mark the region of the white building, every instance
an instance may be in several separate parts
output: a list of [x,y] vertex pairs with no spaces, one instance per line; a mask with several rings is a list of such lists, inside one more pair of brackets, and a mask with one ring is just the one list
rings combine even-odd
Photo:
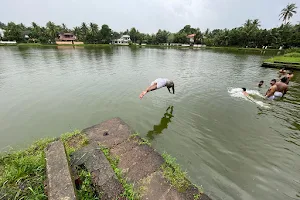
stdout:
[[2,29],[0,29],[0,37],[4,37],[4,30]]
[[128,35],[124,35],[119,39],[113,40],[112,44],[121,45],[129,45],[129,42],[131,42],[130,36]]

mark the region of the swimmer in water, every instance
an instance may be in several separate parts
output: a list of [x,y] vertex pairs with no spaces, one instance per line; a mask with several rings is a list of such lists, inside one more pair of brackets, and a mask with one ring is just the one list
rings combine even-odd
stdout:
[[243,90],[243,92],[242,92],[245,96],[249,96],[250,95],[246,92],[246,88],[242,88]]
[[286,72],[285,68],[283,68],[279,70],[279,73],[283,74],[287,73]]
[[261,88],[264,83],[264,82],[265,81],[261,80],[258,85],[259,88]]
[[292,79],[294,75],[292,71],[289,71],[286,77],[287,77],[287,81],[286,84],[288,85],[290,80]]
[[288,89],[288,87],[286,83],[287,81],[287,77],[283,77],[280,82],[276,82],[276,80],[275,79],[271,80],[270,84],[271,86],[267,92],[266,93],[266,98],[270,100],[273,100],[284,96],[286,93]]
[[165,87],[167,87],[168,90],[171,94],[170,88],[172,88],[173,95],[175,92],[175,90],[173,81],[170,80],[165,78],[159,78],[155,80],[151,83],[151,84],[146,90],[142,91],[142,92],[139,97],[140,97],[141,100],[146,94],[147,93],[151,91],[159,89]]

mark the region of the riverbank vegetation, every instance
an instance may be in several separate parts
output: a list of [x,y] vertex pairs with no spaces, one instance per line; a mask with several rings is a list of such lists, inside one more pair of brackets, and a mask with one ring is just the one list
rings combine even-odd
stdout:
[[[38,199],[40,200],[47,199],[47,190],[45,190],[46,182],[46,165],[45,154],[44,150],[47,146],[47,145],[55,140],[54,138],[46,138],[38,141],[26,149],[18,151],[13,151],[1,153],[0,158],[0,199]],[[73,132],[64,134],[61,137],[61,139],[64,143],[67,153],[70,153],[78,149],[87,144],[87,140],[86,136],[78,131]],[[87,192],[83,191],[77,191],[80,197],[88,194],[89,190]],[[87,175],[86,184],[89,184],[89,180]]]
[[82,41],[86,44],[108,44],[114,39],[118,39],[122,34],[129,34],[133,43],[144,43],[150,45],[155,45],[165,43],[189,43],[189,38],[186,36],[190,34],[195,34],[194,40],[196,44],[204,44],[210,46],[228,46],[260,48],[264,46],[277,49],[281,46],[285,48],[294,47],[300,47],[300,23],[296,24],[292,24],[288,21],[296,12],[297,7],[296,4],[289,4],[280,12],[280,19],[284,22],[281,26],[270,29],[261,29],[259,19],[248,19],[239,27],[228,29],[200,30],[200,28],[194,28],[189,25],[184,26],[182,29],[175,33],[160,29],[154,34],[143,33],[139,31],[134,27],[121,32],[113,31],[109,26],[105,24],[100,27],[94,23],[86,23],[84,22],[79,26],[73,28],[69,28],[64,24],[58,25],[50,21],[44,26],[40,26],[34,22],[29,26],[25,26],[24,24],[15,24],[13,21],[6,24],[0,22],[0,28],[4,30],[4,35],[0,39],[5,40],[14,40],[20,43],[31,43],[54,44],[59,32],[72,32],[76,35],[78,40]]
[[300,66],[300,53],[295,52],[293,53],[288,53],[281,56],[277,56],[270,58],[266,60],[265,61],[265,62],[269,62],[273,63],[276,62],[293,63],[299,63]]

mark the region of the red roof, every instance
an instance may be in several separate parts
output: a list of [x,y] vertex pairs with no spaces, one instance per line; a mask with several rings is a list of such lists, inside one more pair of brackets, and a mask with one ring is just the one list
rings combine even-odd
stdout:
[[188,37],[186,38],[191,38],[195,37],[196,34],[191,34],[186,36]]

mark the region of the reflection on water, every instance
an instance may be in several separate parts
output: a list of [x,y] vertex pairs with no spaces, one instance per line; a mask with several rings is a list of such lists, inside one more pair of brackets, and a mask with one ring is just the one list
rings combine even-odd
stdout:
[[148,131],[147,136],[150,140],[152,140],[154,139],[154,135],[161,134],[163,130],[168,128],[168,124],[171,122],[171,118],[173,118],[174,117],[173,112],[174,107],[173,106],[169,106],[161,119],[160,123],[158,125],[154,125],[153,128],[153,130]]

